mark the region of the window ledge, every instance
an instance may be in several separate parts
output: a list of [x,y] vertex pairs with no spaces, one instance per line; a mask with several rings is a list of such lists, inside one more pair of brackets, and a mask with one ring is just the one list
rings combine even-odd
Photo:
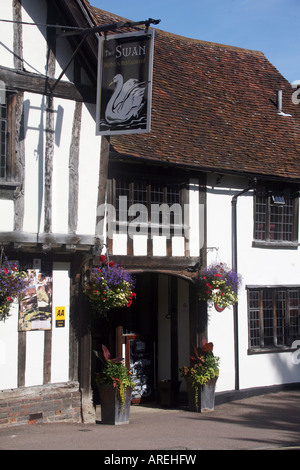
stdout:
[[297,348],[293,348],[290,346],[280,346],[276,347],[274,346],[275,347],[257,348],[252,348],[248,349],[247,354],[250,355],[263,354],[278,353],[293,352],[297,350]]
[[10,181],[0,180],[0,189],[10,190],[14,190],[21,184],[18,182],[14,182]]
[[283,249],[297,249],[300,243],[296,242],[274,241],[275,242],[268,241],[254,240],[252,243],[252,247],[263,248],[269,248],[274,249],[272,248]]

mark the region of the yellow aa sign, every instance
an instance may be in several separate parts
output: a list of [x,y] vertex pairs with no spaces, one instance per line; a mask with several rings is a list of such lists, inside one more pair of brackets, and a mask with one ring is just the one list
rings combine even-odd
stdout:
[[55,312],[55,320],[56,327],[64,327],[65,325],[65,307],[56,307]]

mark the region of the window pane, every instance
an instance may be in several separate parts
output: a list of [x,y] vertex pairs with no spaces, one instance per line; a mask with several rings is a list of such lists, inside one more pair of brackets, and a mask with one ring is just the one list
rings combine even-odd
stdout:
[[162,204],[165,202],[164,199],[164,186],[156,182],[152,182],[151,185],[151,204]]
[[293,227],[293,204],[291,199],[286,199],[285,205],[270,204],[270,240],[281,241],[292,241]]
[[267,198],[258,196],[256,198],[255,225],[255,233],[254,235],[256,240],[265,240],[266,238],[266,216],[267,202]]
[[276,292],[276,308],[277,330],[277,344],[280,345],[284,345],[286,342],[285,333],[286,311],[286,291],[280,290]]
[[250,347],[260,347],[260,291],[249,291],[249,325],[250,333]]
[[134,204],[138,204],[140,205],[140,209],[137,215],[142,221],[149,221],[150,214],[149,216],[148,211],[148,187],[146,183],[144,182],[135,182],[134,185],[134,198],[133,202]]
[[299,291],[297,290],[290,290],[289,293],[289,324],[290,332],[289,330],[290,340],[291,342],[295,339],[299,338],[299,332],[300,334],[299,327]]
[[172,209],[172,211],[170,214],[170,222],[173,227],[176,227],[176,232],[175,232],[177,236],[182,236],[182,226],[183,222],[182,209],[180,202],[180,187],[176,185],[172,185],[167,187],[167,202]]
[[271,290],[264,290],[263,295],[263,307],[264,329],[264,344],[265,346],[269,346],[273,345],[274,341],[273,340],[274,333],[273,332],[273,322],[274,324],[273,315],[273,295]]
[[[125,181],[120,179],[116,179],[116,215],[117,221],[120,221],[127,222],[128,211],[129,207],[130,200],[129,183]],[[127,200],[123,199],[122,198],[122,203],[120,198],[121,196],[127,198]]]

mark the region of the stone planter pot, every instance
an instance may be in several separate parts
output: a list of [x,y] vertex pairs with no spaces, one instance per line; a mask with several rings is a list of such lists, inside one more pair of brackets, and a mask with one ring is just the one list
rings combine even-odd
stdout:
[[198,391],[198,407],[196,407],[195,390],[192,384],[190,377],[186,377],[187,390],[188,394],[188,406],[190,411],[202,412],[214,410],[215,398],[215,389],[216,385],[217,377],[213,378],[214,379],[209,380],[205,386],[200,386],[199,384]]
[[166,407],[176,407],[178,404],[178,400],[179,390],[181,383],[181,381],[175,380],[166,380],[162,381],[159,381],[158,384],[160,395],[160,402],[161,406]]
[[101,422],[104,424],[110,424],[114,425],[129,424],[129,420],[131,401],[132,388],[127,387],[125,395],[125,402],[123,406],[118,393],[117,389],[110,385],[106,385],[100,384],[98,387],[100,397],[101,407]]

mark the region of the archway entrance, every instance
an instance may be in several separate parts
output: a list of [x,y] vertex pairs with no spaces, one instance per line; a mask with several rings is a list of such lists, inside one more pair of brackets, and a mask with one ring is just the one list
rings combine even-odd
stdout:
[[124,357],[128,368],[132,373],[136,385],[133,395],[133,403],[141,403],[147,401],[155,401],[159,400],[158,389],[158,382],[168,380],[175,381],[179,379],[179,367],[188,364],[189,360],[191,344],[196,342],[195,335],[199,325],[198,307],[193,283],[174,275],[155,272],[144,272],[142,273],[134,273],[136,280],[136,297],[131,307],[116,310],[109,320],[95,321],[93,328],[93,347],[100,349],[102,343],[107,345],[113,355]]

